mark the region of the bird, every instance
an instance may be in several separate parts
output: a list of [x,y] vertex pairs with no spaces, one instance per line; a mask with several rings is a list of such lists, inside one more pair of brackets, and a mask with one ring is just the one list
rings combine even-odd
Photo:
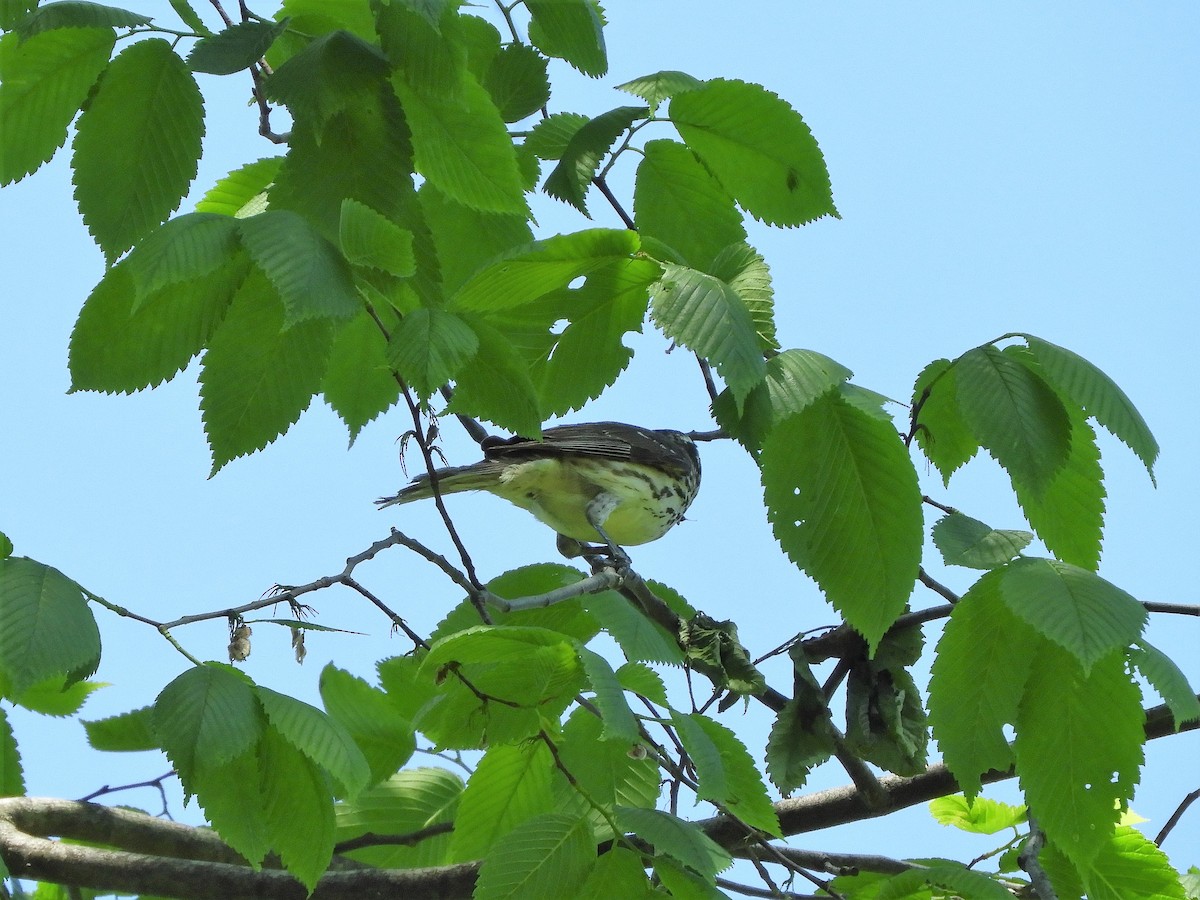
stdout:
[[[541,439],[487,437],[481,443],[484,459],[471,465],[434,470],[438,494],[487,490],[527,511],[558,533],[558,548],[567,556],[589,555],[600,549],[588,543],[600,541],[617,560],[629,560],[620,547],[644,544],[657,539],[681,521],[700,488],[701,466],[696,443],[686,434],[673,430],[654,430],[617,422],[560,425],[543,430]],[[375,501],[380,509],[434,496],[433,481],[426,472],[395,494]]]

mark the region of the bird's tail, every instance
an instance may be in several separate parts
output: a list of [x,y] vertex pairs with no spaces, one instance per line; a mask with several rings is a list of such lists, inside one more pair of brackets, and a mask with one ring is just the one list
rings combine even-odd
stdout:
[[[491,490],[498,482],[505,465],[491,460],[485,460],[469,466],[443,468],[436,470],[438,491],[441,495],[476,490]],[[380,509],[432,497],[434,493],[429,475],[425,472],[415,478],[395,495],[378,499],[375,503]]]

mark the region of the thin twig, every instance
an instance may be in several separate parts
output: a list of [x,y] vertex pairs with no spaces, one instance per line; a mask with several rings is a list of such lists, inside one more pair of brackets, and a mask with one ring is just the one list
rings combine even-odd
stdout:
[[1170,833],[1178,823],[1188,808],[1198,799],[1200,799],[1200,788],[1191,792],[1182,800],[1158,834],[1154,840],[1155,844],[1160,847]]
[[951,604],[957,604],[961,598],[951,590],[934,579],[927,573],[924,567],[920,567],[918,573],[918,579],[928,588],[938,594],[945,599]]
[[79,798],[79,802],[89,802],[98,797],[122,791],[148,787],[153,787],[159,792],[162,802],[162,810],[161,815],[169,819],[173,819],[169,812],[168,802],[163,783],[167,779],[177,774],[173,769],[156,778],[134,783],[115,786],[105,785],[89,794],[83,797]]

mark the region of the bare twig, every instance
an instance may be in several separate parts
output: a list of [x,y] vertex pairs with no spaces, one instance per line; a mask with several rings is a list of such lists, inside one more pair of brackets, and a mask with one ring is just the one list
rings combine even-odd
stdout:
[[1169,818],[1154,840],[1155,844],[1161,847],[1166,838],[1178,823],[1188,808],[1200,798],[1200,788],[1186,795]]
[[945,599],[951,604],[955,604],[959,602],[961,598],[952,591],[931,577],[923,567],[919,567],[918,578],[922,584]]
[[162,810],[161,815],[171,819],[168,807],[168,802],[163,784],[165,780],[176,775],[175,771],[171,770],[155,778],[144,781],[115,786],[106,785],[81,798],[78,802],[88,802],[105,795],[122,791],[148,787],[154,787],[160,795],[162,802]]
[[337,843],[334,847],[334,854],[342,854],[358,849],[375,846],[413,846],[431,838],[450,833],[454,830],[453,822],[445,822],[432,825],[414,832],[399,835],[377,834],[369,832],[352,839]]

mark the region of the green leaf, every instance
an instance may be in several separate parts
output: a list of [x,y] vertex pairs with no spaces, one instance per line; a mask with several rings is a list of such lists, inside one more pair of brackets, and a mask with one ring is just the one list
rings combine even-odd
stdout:
[[427,181],[419,191],[420,204],[432,234],[441,270],[441,282],[448,296],[463,285],[481,266],[513,248],[532,242],[532,233],[524,216],[491,214],[482,212],[452,201]]
[[1094,571],[1099,564],[1105,511],[1103,477],[1099,449],[1096,445],[1094,433],[1079,410],[1068,410],[1071,421],[1070,451],[1066,461],[1040,495],[1028,488],[1023,482],[1014,481],[1014,491],[1027,519],[1050,551],[1061,560]]
[[110,263],[164,220],[180,203],[196,173],[204,129],[202,96],[192,76],[167,40],[151,39],[134,42],[112,61],[78,122],[73,148],[75,195],[85,224]]
[[[652,869],[655,881],[668,891],[675,900],[728,900],[729,896],[714,885],[711,878],[707,879],[682,866],[669,857],[659,857],[653,860]],[[657,890],[651,897],[657,900]]]
[[1158,444],[1141,415],[1128,397],[1107,375],[1088,361],[1069,350],[1030,335],[1022,335],[1054,387],[1066,395],[1107,430],[1127,445],[1144,464],[1153,481],[1153,465],[1159,453]]
[[169,0],[173,9],[187,27],[200,34],[207,35],[212,33],[211,31],[191,6],[188,0]]
[[625,107],[614,109],[592,119],[583,125],[572,135],[563,152],[559,163],[546,179],[544,189],[549,195],[569,204],[587,216],[586,195],[601,161],[620,137],[639,119],[644,119],[648,114],[647,107]]
[[[643,158],[637,169],[634,196],[634,217],[639,233],[665,243],[691,268],[711,272],[710,265],[723,248],[746,240],[746,233],[733,199],[685,145],[669,140],[655,140],[647,143],[643,149]],[[705,228],[694,228],[694,222],[705,222]]]
[[271,846],[279,855],[285,868],[311,891],[328,866],[332,857],[334,830],[333,806],[325,778],[314,762],[273,729],[267,729],[261,742],[259,760],[266,827]]
[[515,151],[504,122],[485,89],[465,74],[461,82],[461,94],[453,100],[415,91],[397,77],[392,80],[411,129],[418,170],[440,190],[453,200],[480,211],[524,215],[526,211],[523,183],[516,161]]
[[388,60],[380,49],[362,38],[343,30],[338,30],[318,36],[278,68],[264,83],[263,89],[267,98],[286,105],[297,123],[310,128],[318,128],[328,123],[330,119],[365,100],[368,95],[376,93],[379,85],[389,70]]
[[516,43],[501,48],[492,61],[482,81],[504,121],[508,123],[516,122],[533,114],[548,103],[550,96],[550,86],[547,75],[547,60],[527,45]]
[[572,234],[560,235],[515,248],[479,271],[463,285],[451,299],[451,308],[495,312],[531,303],[551,292],[567,287],[572,281],[630,259],[639,249],[637,235],[631,231],[611,229],[590,229]]
[[245,676],[228,666],[218,663],[208,663],[187,670],[167,685],[156,697],[152,715],[154,735],[176,770],[187,793],[198,793],[196,783],[201,766],[216,767],[255,747],[264,732],[265,724],[253,687]]
[[1041,860],[1061,896],[1067,896],[1065,882],[1077,885],[1079,894],[1085,891],[1089,900],[1186,900],[1187,896],[1179,876],[1165,853],[1143,834],[1133,827],[1121,826],[1103,846],[1091,863],[1078,869],[1052,847],[1044,852]]
[[330,323],[320,319],[306,321],[284,329],[284,307],[264,275],[256,269],[244,282],[232,302],[226,317],[211,339],[200,374],[202,415],[212,454],[214,473],[233,459],[261,449],[287,430],[307,407],[320,386],[332,339]]
[[415,737],[411,725],[403,718],[384,692],[330,663],[321,671],[320,690],[323,702],[333,722],[340,724],[352,738],[368,764],[370,771],[369,784],[377,784],[393,774],[410,758],[415,749]]
[[787,102],[761,86],[736,80],[712,79],[700,87],[677,94],[671,101],[670,117],[682,137],[744,209],[767,224],[790,226],[805,224],[825,215],[838,215],[833,202],[829,175],[821,151],[803,119]]
[[416,263],[413,253],[413,234],[408,230],[401,228],[369,206],[351,198],[343,201],[339,236],[341,249],[349,263],[365,266],[400,277],[408,277],[416,272]]
[[476,318],[469,323],[479,342],[478,350],[458,373],[454,396],[446,411],[483,418],[517,434],[539,434],[542,415],[527,365],[509,339],[496,329]]
[[[436,0],[427,4],[403,2],[375,5],[374,12],[381,45],[400,79],[419,92],[453,100],[461,96],[461,80],[465,73],[469,51],[464,45],[468,40],[454,4]],[[493,53],[498,52],[499,35],[496,31],[496,45],[490,47]],[[474,39],[482,45],[484,38],[476,32]],[[476,46],[476,52],[483,50],[483,46]]]
[[441,746],[459,748],[476,747],[481,736],[490,744],[523,740],[542,731],[548,720],[557,720],[585,683],[575,643],[557,632],[529,626],[478,626],[437,641],[422,663],[421,676],[440,685],[436,701],[423,707],[413,724]]
[[524,823],[515,829],[483,859],[473,896],[478,900],[524,897],[573,897],[587,878],[596,859],[595,842],[588,819],[555,813],[547,813]]
[[728,691],[740,695],[759,695],[766,686],[764,677],[753,664],[746,649],[740,642],[736,624],[731,620],[718,621],[702,613],[696,613],[687,618],[679,630],[678,643],[684,650],[687,667],[708,677],[717,691]]
[[590,874],[584,884],[573,896],[575,900],[609,900],[615,896],[628,900],[650,899],[656,897],[640,859],[635,852],[620,846],[614,847],[596,859]]
[[[951,890],[953,896],[970,898],[974,900],[1008,900],[1014,895],[992,876],[966,868],[962,863],[935,860],[933,865],[910,869],[890,878],[877,893],[872,895],[875,900],[903,900],[913,896],[912,889],[927,886]],[[935,896],[947,896],[939,891]],[[931,896],[922,893],[916,896]]]
[[992,569],[1003,565],[1019,555],[1033,540],[1033,535],[1025,531],[994,529],[977,519],[955,512],[942,517],[934,526],[932,532],[933,541],[947,565],[956,565],[979,569]]
[[369,765],[350,732],[335,718],[308,704],[258,685],[255,692],[270,724],[284,739],[328,773],[340,784],[342,796],[352,796],[366,786],[371,776]]
[[721,393],[713,407],[718,423],[733,436],[754,452],[759,450],[763,440],[778,423],[807,407],[813,401],[843,384],[853,373],[839,363],[815,351],[796,349],[789,349],[767,359],[764,381],[754,388],[746,399],[739,417],[732,394],[727,390]]
[[362,428],[397,401],[400,389],[389,367],[386,353],[387,345],[377,323],[365,309],[337,330],[330,350],[328,366],[321,383],[321,390],[326,401],[348,426],[352,444]]
[[1200,718],[1200,702],[1181,669],[1167,656],[1143,638],[1134,641],[1129,654],[1131,662],[1166,702],[1171,710],[1178,731],[1183,724]]
[[286,18],[279,22],[252,20],[235,24],[216,34],[200,39],[188,54],[187,62],[192,71],[218,75],[230,75],[253,66],[262,58],[273,43],[287,28],[288,22]]
[[719,278],[682,266],[667,264],[661,281],[654,288],[651,312],[655,322],[666,335],[709,360],[728,385],[739,406],[752,389],[763,380],[766,368],[749,305],[731,284]]
[[616,89],[639,97],[646,101],[653,116],[662,102],[680,93],[701,87],[705,83],[690,75],[676,70],[664,70],[653,74],[636,78],[617,86]]
[[1143,759],[1144,719],[1139,690],[1125,671],[1123,654],[1114,651],[1096,662],[1086,674],[1075,657],[1048,642],[1034,658],[1017,717],[1014,749],[1022,787],[1030,809],[1049,840],[1080,868],[1092,862],[1113,833],[1120,812],[1132,797]]
[[1096,661],[1109,655],[1112,650],[1126,648],[1138,638],[1147,620],[1147,613],[1140,603],[1129,594],[1089,571],[1057,560],[1018,559],[1001,570],[1001,595],[1010,609],[1036,630],[1068,651],[1078,660],[1086,676]]
[[929,687],[929,722],[946,764],[968,798],[977,795],[981,787],[980,775],[992,769],[1003,771],[1012,766],[1013,756],[1003,728],[1015,722],[1032,661],[1046,644],[1036,633],[1009,610],[1002,597],[1002,572],[994,571],[984,574],[956,604],[937,645]]
[[285,157],[266,157],[233,170],[215,184],[195,206],[198,213],[214,213],[241,218],[255,215],[266,210],[266,192],[278,173]]
[[6,712],[0,708],[0,797],[21,796],[25,795],[25,786],[18,747]]
[[636,661],[659,662],[682,666],[683,657],[676,639],[615,591],[583,597],[584,605],[600,622],[604,630],[617,642],[627,659]]
[[23,557],[9,557],[0,561],[0,677],[5,685],[4,692],[11,700],[32,686],[49,678],[64,677],[69,685],[82,680],[95,672],[100,662],[101,644],[96,623],[78,585],[56,569]]
[[8,558],[12,555],[14,548],[12,541],[8,537],[8,536],[0,532],[0,562]]
[[1036,497],[1042,495],[1066,462],[1070,448],[1070,422],[1062,402],[1047,383],[1028,368],[991,345],[970,350],[956,361],[956,394],[961,415],[979,441],[1009,474],[1014,483],[1023,482]]
[[1028,820],[1025,806],[1015,806],[979,796],[969,799],[960,793],[934,799],[929,804],[931,815],[939,824],[952,826],[963,831],[980,834],[995,834],[1008,829],[1014,829]]
[[763,257],[752,247],[744,243],[733,243],[723,248],[711,262],[710,274],[728,283],[745,304],[750,313],[763,353],[772,354],[779,350],[774,319],[774,297],[769,270]]
[[455,378],[479,350],[480,340],[469,324],[455,314],[436,307],[423,307],[405,315],[393,332],[388,345],[388,361],[422,399],[428,399],[443,385]]
[[594,695],[594,702],[602,717],[604,725],[603,739],[635,744],[640,738],[637,720],[624,696],[624,691],[608,661],[598,654],[585,648],[581,653],[581,660],[590,688]]
[[[464,784],[456,774],[441,768],[410,768],[400,772],[378,785],[362,792],[352,801],[338,804],[335,809],[337,831],[336,840],[340,843],[369,833],[399,835],[415,833],[434,826],[452,824]],[[413,846],[376,846],[347,851],[346,856],[379,868],[411,868],[442,865],[448,861],[447,851],[452,833],[429,836]]]
[[616,670],[617,679],[623,689],[646,698],[652,702],[664,706],[668,703],[665,684],[661,675],[654,670],[640,662],[627,662]]
[[947,485],[952,474],[972,458],[979,448],[979,441],[964,420],[957,401],[956,368],[949,360],[939,359],[928,364],[919,375],[914,386],[912,404],[914,409],[918,407],[915,436],[918,445],[926,457],[942,475],[943,483]]
[[727,851],[715,843],[694,824],[660,810],[620,807],[616,810],[617,822],[623,830],[634,833],[654,847],[656,856],[668,856],[710,881],[716,874],[729,866],[732,861]]
[[[527,626],[551,630],[585,644],[599,632],[600,626],[593,616],[584,609],[580,600],[572,599],[541,608],[521,609],[505,612],[498,609],[490,610],[494,625]],[[578,583],[584,576],[579,570],[567,565],[551,563],[540,563],[509,570],[486,583],[486,589],[498,597],[511,600],[542,594]],[[428,639],[432,643],[479,624],[478,609],[468,596],[438,623]]]
[[[268,821],[264,788],[263,766],[273,762],[264,755],[260,740],[228,759],[212,760],[202,756],[195,759],[196,768],[186,789],[197,798],[206,818],[223,840],[253,865],[259,866],[272,846],[272,825]],[[299,821],[293,821],[292,827],[303,827]]]
[[286,327],[315,318],[348,318],[359,311],[361,303],[354,289],[349,270],[342,255],[302,216],[288,210],[270,210],[237,222],[243,244],[253,260],[265,273],[283,301]]
[[155,715],[154,707],[147,706],[125,713],[98,720],[83,722],[90,746],[95,750],[114,752],[124,752],[158,750],[161,746],[155,731],[154,719]]
[[676,713],[672,718],[680,739],[696,767],[699,788],[697,798],[714,801],[749,827],[777,837],[782,836],[778,820],[754,760],[732,730],[701,713],[684,714]]
[[118,28],[130,28],[152,24],[152,18],[128,10],[80,0],[59,0],[59,2],[48,3],[35,10],[17,24],[15,31],[23,41],[44,32],[57,29]]
[[[640,742],[628,743],[602,738],[603,723],[588,710],[577,708],[571,715],[556,742],[558,757],[562,765],[574,777],[574,785],[555,777],[556,811],[574,811],[589,817],[599,840],[610,840],[619,836],[612,832],[610,822],[592,806],[592,801],[608,812],[617,804],[641,808],[654,808],[661,792],[658,766],[653,757],[635,752]],[[591,802],[583,798],[585,792]]]
[[553,809],[552,778],[555,774],[553,759],[547,747],[540,740],[518,745],[496,745],[488,749],[471,776],[459,802],[450,851],[451,861],[468,861],[484,857],[516,827]]
[[142,299],[166,286],[208,276],[222,266],[232,262],[238,250],[236,224],[229,217],[207,213],[190,213],[172,219],[141,240],[123,263],[132,274],[136,292],[134,313]]
[[833,754],[836,748],[830,721],[829,709],[821,686],[816,679],[800,645],[795,645],[789,654],[793,662],[795,695],[779,712],[769,734],[766,752],[766,764],[769,777],[786,797],[804,785],[810,772]]
[[923,536],[920,488],[906,449],[892,426],[856,409],[836,394],[830,392],[776,426],[765,441],[762,453],[762,476],[768,513],[775,534],[790,559],[814,578],[835,608],[864,636],[873,649],[905,607],[916,579]]
[[557,337],[548,359],[537,361],[532,372],[540,397],[540,408],[545,415],[561,415],[584,406],[586,402],[599,396],[625,369],[633,355],[623,342],[624,334],[640,331],[646,314],[649,287],[662,272],[657,263],[644,259],[619,259],[610,265],[591,273],[581,286],[560,292],[554,299],[548,298],[545,308],[556,321],[566,320],[568,324]]
[[525,4],[532,17],[528,35],[535,46],[549,56],[563,59],[582,73],[595,77],[603,75],[609,70],[603,34],[603,22],[597,6],[590,0],[526,0]]
[[22,43],[15,34],[0,36],[0,119],[5,125],[0,131],[0,184],[6,185],[35,171],[55,153],[66,140],[68,127],[108,62],[114,43],[113,30],[104,28],[79,28],[44,32]]
[[557,112],[538,122],[527,134],[523,145],[525,149],[534,154],[537,158],[547,160],[556,160],[561,158],[575,133],[589,121],[588,117],[579,113]]
[[928,732],[920,692],[907,669],[885,667],[865,661],[852,667],[847,685],[846,714],[847,723],[846,742],[850,751],[860,758],[897,775],[912,776],[924,772],[927,764]]
[[58,717],[70,716],[78,712],[92,693],[108,685],[104,683],[85,681],[69,682],[65,675],[57,675],[32,685],[11,699],[15,704],[37,713]]
[[180,372],[208,343],[220,325],[233,298],[246,278],[247,265],[244,258],[236,258],[211,274],[181,283],[167,284],[150,294],[139,297],[133,269],[124,262],[110,269],[85,302],[71,336],[69,363],[73,391],[131,392],[160,384]]

